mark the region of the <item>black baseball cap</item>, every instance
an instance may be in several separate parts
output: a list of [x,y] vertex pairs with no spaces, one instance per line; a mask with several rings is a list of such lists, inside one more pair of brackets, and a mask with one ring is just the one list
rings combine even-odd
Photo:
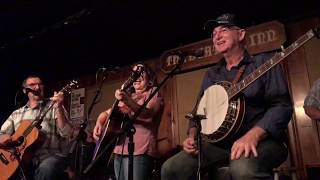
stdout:
[[206,21],[203,28],[205,29],[203,30],[207,30],[211,31],[214,28],[221,25],[228,26],[236,26],[242,28],[242,26],[239,20],[234,14],[226,13],[221,15],[215,19],[210,20]]

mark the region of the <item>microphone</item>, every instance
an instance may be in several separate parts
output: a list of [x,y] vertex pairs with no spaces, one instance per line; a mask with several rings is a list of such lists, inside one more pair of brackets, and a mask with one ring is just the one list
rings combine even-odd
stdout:
[[27,95],[29,92],[30,92],[35,95],[37,96],[40,95],[40,92],[32,89],[30,88],[26,88],[28,87],[24,88],[26,92]]
[[101,68],[99,68],[98,71],[100,71],[105,72],[107,68],[103,67]]
[[111,73],[116,73],[120,71],[120,67],[116,66],[116,67],[109,68],[103,67],[99,68],[98,71],[99,73],[99,71],[104,72],[108,71],[106,72]]
[[190,120],[196,121],[200,120],[207,119],[205,115],[201,115],[190,113],[189,113],[185,115],[185,119],[186,118]]
[[108,68],[104,67],[100,67],[96,72],[96,79],[99,73],[100,74],[101,74],[105,76],[108,75],[117,73],[121,70],[120,69],[119,67],[112,67],[114,68],[106,67]]
[[141,75],[142,77],[142,73],[145,71],[144,68],[145,67],[139,66],[138,65],[136,70],[131,70],[131,77],[135,79],[138,79]]
[[204,49],[202,48],[198,49],[194,49],[184,50],[175,51],[171,53],[169,54],[171,55],[185,56],[183,57],[187,56],[200,57],[204,56]]

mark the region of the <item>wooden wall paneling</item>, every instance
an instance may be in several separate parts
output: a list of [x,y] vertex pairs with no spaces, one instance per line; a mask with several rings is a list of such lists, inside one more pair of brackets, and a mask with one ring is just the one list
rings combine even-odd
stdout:
[[[301,142],[301,146],[303,153],[303,157],[304,163],[312,163],[320,160],[315,156],[317,153],[315,148],[317,144],[314,144],[313,133],[313,128],[312,121],[305,115],[303,107],[303,101],[305,97],[306,96],[302,96],[302,92],[301,95],[297,95],[294,99],[298,99],[295,103],[295,112],[297,120],[298,127],[300,140]],[[307,91],[308,83],[307,81],[303,82],[302,81],[306,78],[299,76],[301,75],[291,75],[291,76],[296,79],[293,81],[299,82],[299,85],[297,87],[293,87],[293,91]],[[303,98],[299,99],[299,96]]]
[[[309,85],[306,87],[311,87],[314,81],[320,78],[320,50],[319,52],[320,46],[320,40],[316,38],[314,38],[307,44],[304,46],[306,57],[306,63],[308,76],[309,80]],[[311,170],[312,169],[316,168],[318,172],[320,168],[320,139],[319,122],[315,120],[311,120],[309,117],[305,117],[313,124],[310,131],[313,142],[314,148],[315,148],[315,152],[313,161],[308,161],[306,164],[307,172]],[[315,19],[315,24],[319,24],[319,19]],[[320,175],[319,173],[318,173],[317,177],[319,177]]]
[[308,74],[310,82],[310,85],[312,85],[314,81],[320,78],[320,39],[314,38],[310,41],[310,42],[305,45],[306,58],[306,62],[307,66]]
[[[292,142],[296,142],[293,154],[296,156],[295,159],[297,163],[298,168],[303,170],[303,172],[299,172],[299,179],[307,179],[307,171],[306,166],[309,164],[313,164],[319,162],[317,144],[314,137],[314,126],[312,122],[304,113],[303,104],[305,97],[309,90],[310,85],[310,80],[309,71],[307,66],[308,53],[310,46],[314,49],[313,40],[312,40],[292,54],[288,59],[288,65],[290,80],[292,96],[294,104],[294,113],[293,125],[291,131],[293,133],[290,138]],[[288,38],[290,42],[292,42],[313,27],[314,23],[311,21],[305,21],[303,22],[299,22],[288,25]]]
[[157,143],[158,152],[160,157],[166,159],[171,156],[176,152],[178,143],[177,136],[177,122],[174,116],[173,110],[175,106],[172,93],[173,93],[173,84],[174,80],[173,79],[169,79],[160,90],[163,97],[164,103],[164,107],[161,119],[161,121],[158,128]]
[[182,126],[178,114],[178,107],[179,109],[178,98],[177,81],[177,76],[174,76],[172,79],[173,83],[172,81],[172,104],[173,102],[172,106],[173,118],[175,123],[174,130],[175,134],[174,139],[175,144],[180,145],[182,144],[180,135],[181,127],[179,126]]
[[293,145],[296,151],[292,152],[295,157],[296,162],[294,163],[297,167],[299,179],[306,179],[306,175],[304,167],[305,158],[304,155],[305,154],[303,151],[306,144],[309,144],[301,140],[305,138],[305,134],[301,131],[304,131],[303,127],[307,127],[306,125],[304,126],[303,123],[307,123],[305,120],[301,119],[302,114],[303,110],[303,101],[305,97],[305,89],[300,89],[307,86],[303,86],[303,83],[307,82],[306,67],[304,61],[303,62],[304,57],[304,53],[302,48],[300,48],[290,56],[287,59],[288,63],[289,73],[290,80],[292,97],[294,108],[294,115],[292,121],[292,125],[293,125],[291,130],[294,134],[290,138],[290,142],[294,143]]
[[[298,73],[300,74],[290,74],[291,81],[292,87],[291,86],[292,95],[294,106],[294,118],[292,119],[294,127],[293,132],[296,133],[292,136],[290,138],[292,142],[295,142],[296,150],[294,154],[299,162],[295,163],[298,165],[299,169],[303,169],[303,164],[305,163],[306,159],[310,159],[306,153],[305,149],[310,145],[310,142],[304,140],[307,139],[311,139],[309,138],[308,137],[308,132],[306,135],[305,131],[308,131],[308,127],[309,129],[311,125],[310,123],[306,118],[306,116],[303,109],[303,101],[305,97],[305,93],[307,85],[306,83],[307,83],[305,74]],[[309,148],[310,151],[312,151],[312,148]]]
[[[288,156],[286,161],[282,163],[279,167],[275,169],[275,173],[277,170],[280,175],[289,176],[291,176],[291,178],[297,178],[297,171],[301,171],[298,175],[303,173],[303,169],[297,167],[302,167],[302,162],[301,155],[297,157],[297,149],[300,150],[300,144],[298,136],[298,132],[297,128],[296,117],[294,113],[293,114],[292,118],[288,125],[288,129],[287,133],[288,137]],[[295,61],[289,58],[293,56],[289,56],[288,58],[281,62],[282,69],[283,71],[289,87],[291,87],[291,85],[288,68],[288,61],[294,62]],[[292,92],[293,91],[289,88],[290,93],[292,102],[293,102]],[[298,162],[300,162],[300,166],[297,166]]]
[[179,122],[179,139],[180,145],[186,139],[189,120],[188,121],[185,117],[186,114],[191,112],[193,109],[195,105],[202,81],[204,75],[207,70],[207,68],[206,68],[186,73],[180,74],[176,76],[176,83],[177,88],[176,90],[177,94],[176,104],[177,102],[176,117]]

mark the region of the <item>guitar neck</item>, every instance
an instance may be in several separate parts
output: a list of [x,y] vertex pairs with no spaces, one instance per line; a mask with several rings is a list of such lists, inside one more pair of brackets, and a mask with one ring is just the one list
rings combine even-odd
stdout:
[[229,99],[233,98],[235,96],[240,92],[247,87],[256,80],[267,72],[272,68],[283,60],[293,52],[297,49],[299,48],[316,35],[317,35],[315,31],[311,29],[292,44],[284,50],[282,52],[278,53],[259,67],[242,80],[236,84],[231,87],[228,91]]
[[[52,108],[55,103],[55,101],[51,101],[51,99],[45,107],[47,107],[41,112],[40,112],[39,116],[35,118],[35,119],[30,125],[22,134],[22,136],[26,137],[35,127],[39,127],[48,111]],[[70,93],[73,88],[78,87],[78,82],[74,80],[73,80],[70,82],[59,91],[60,92],[66,93]]]
[[42,122],[44,117],[51,108],[53,107],[54,103],[53,101],[49,101],[47,105],[46,104],[46,109],[43,110],[45,111],[40,112],[39,116],[35,118],[35,119],[30,125],[23,133],[22,135],[25,137],[29,135],[28,134],[32,131],[33,128],[38,127],[39,127]]
[[117,108],[120,101],[116,99],[113,104],[111,108],[110,115],[111,116],[114,112],[115,108]]

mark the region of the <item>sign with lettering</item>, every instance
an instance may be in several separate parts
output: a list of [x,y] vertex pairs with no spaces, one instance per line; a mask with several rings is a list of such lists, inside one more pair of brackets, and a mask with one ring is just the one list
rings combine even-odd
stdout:
[[84,117],[84,104],[85,92],[85,88],[78,88],[80,89],[73,90],[71,93],[70,113],[70,118],[71,122],[75,124],[77,123],[81,123]]
[[[198,68],[216,63],[220,60],[222,56],[215,51],[210,38],[181,47],[169,50],[164,52],[160,58],[161,62],[161,70],[167,73],[171,71],[182,59],[183,61],[180,71],[186,71],[192,69]],[[246,37],[245,41],[246,47],[249,53],[253,55],[261,52],[265,52],[275,50],[280,48],[285,41],[286,37],[284,27],[280,22],[276,21],[269,22],[250,27],[246,29]]]

